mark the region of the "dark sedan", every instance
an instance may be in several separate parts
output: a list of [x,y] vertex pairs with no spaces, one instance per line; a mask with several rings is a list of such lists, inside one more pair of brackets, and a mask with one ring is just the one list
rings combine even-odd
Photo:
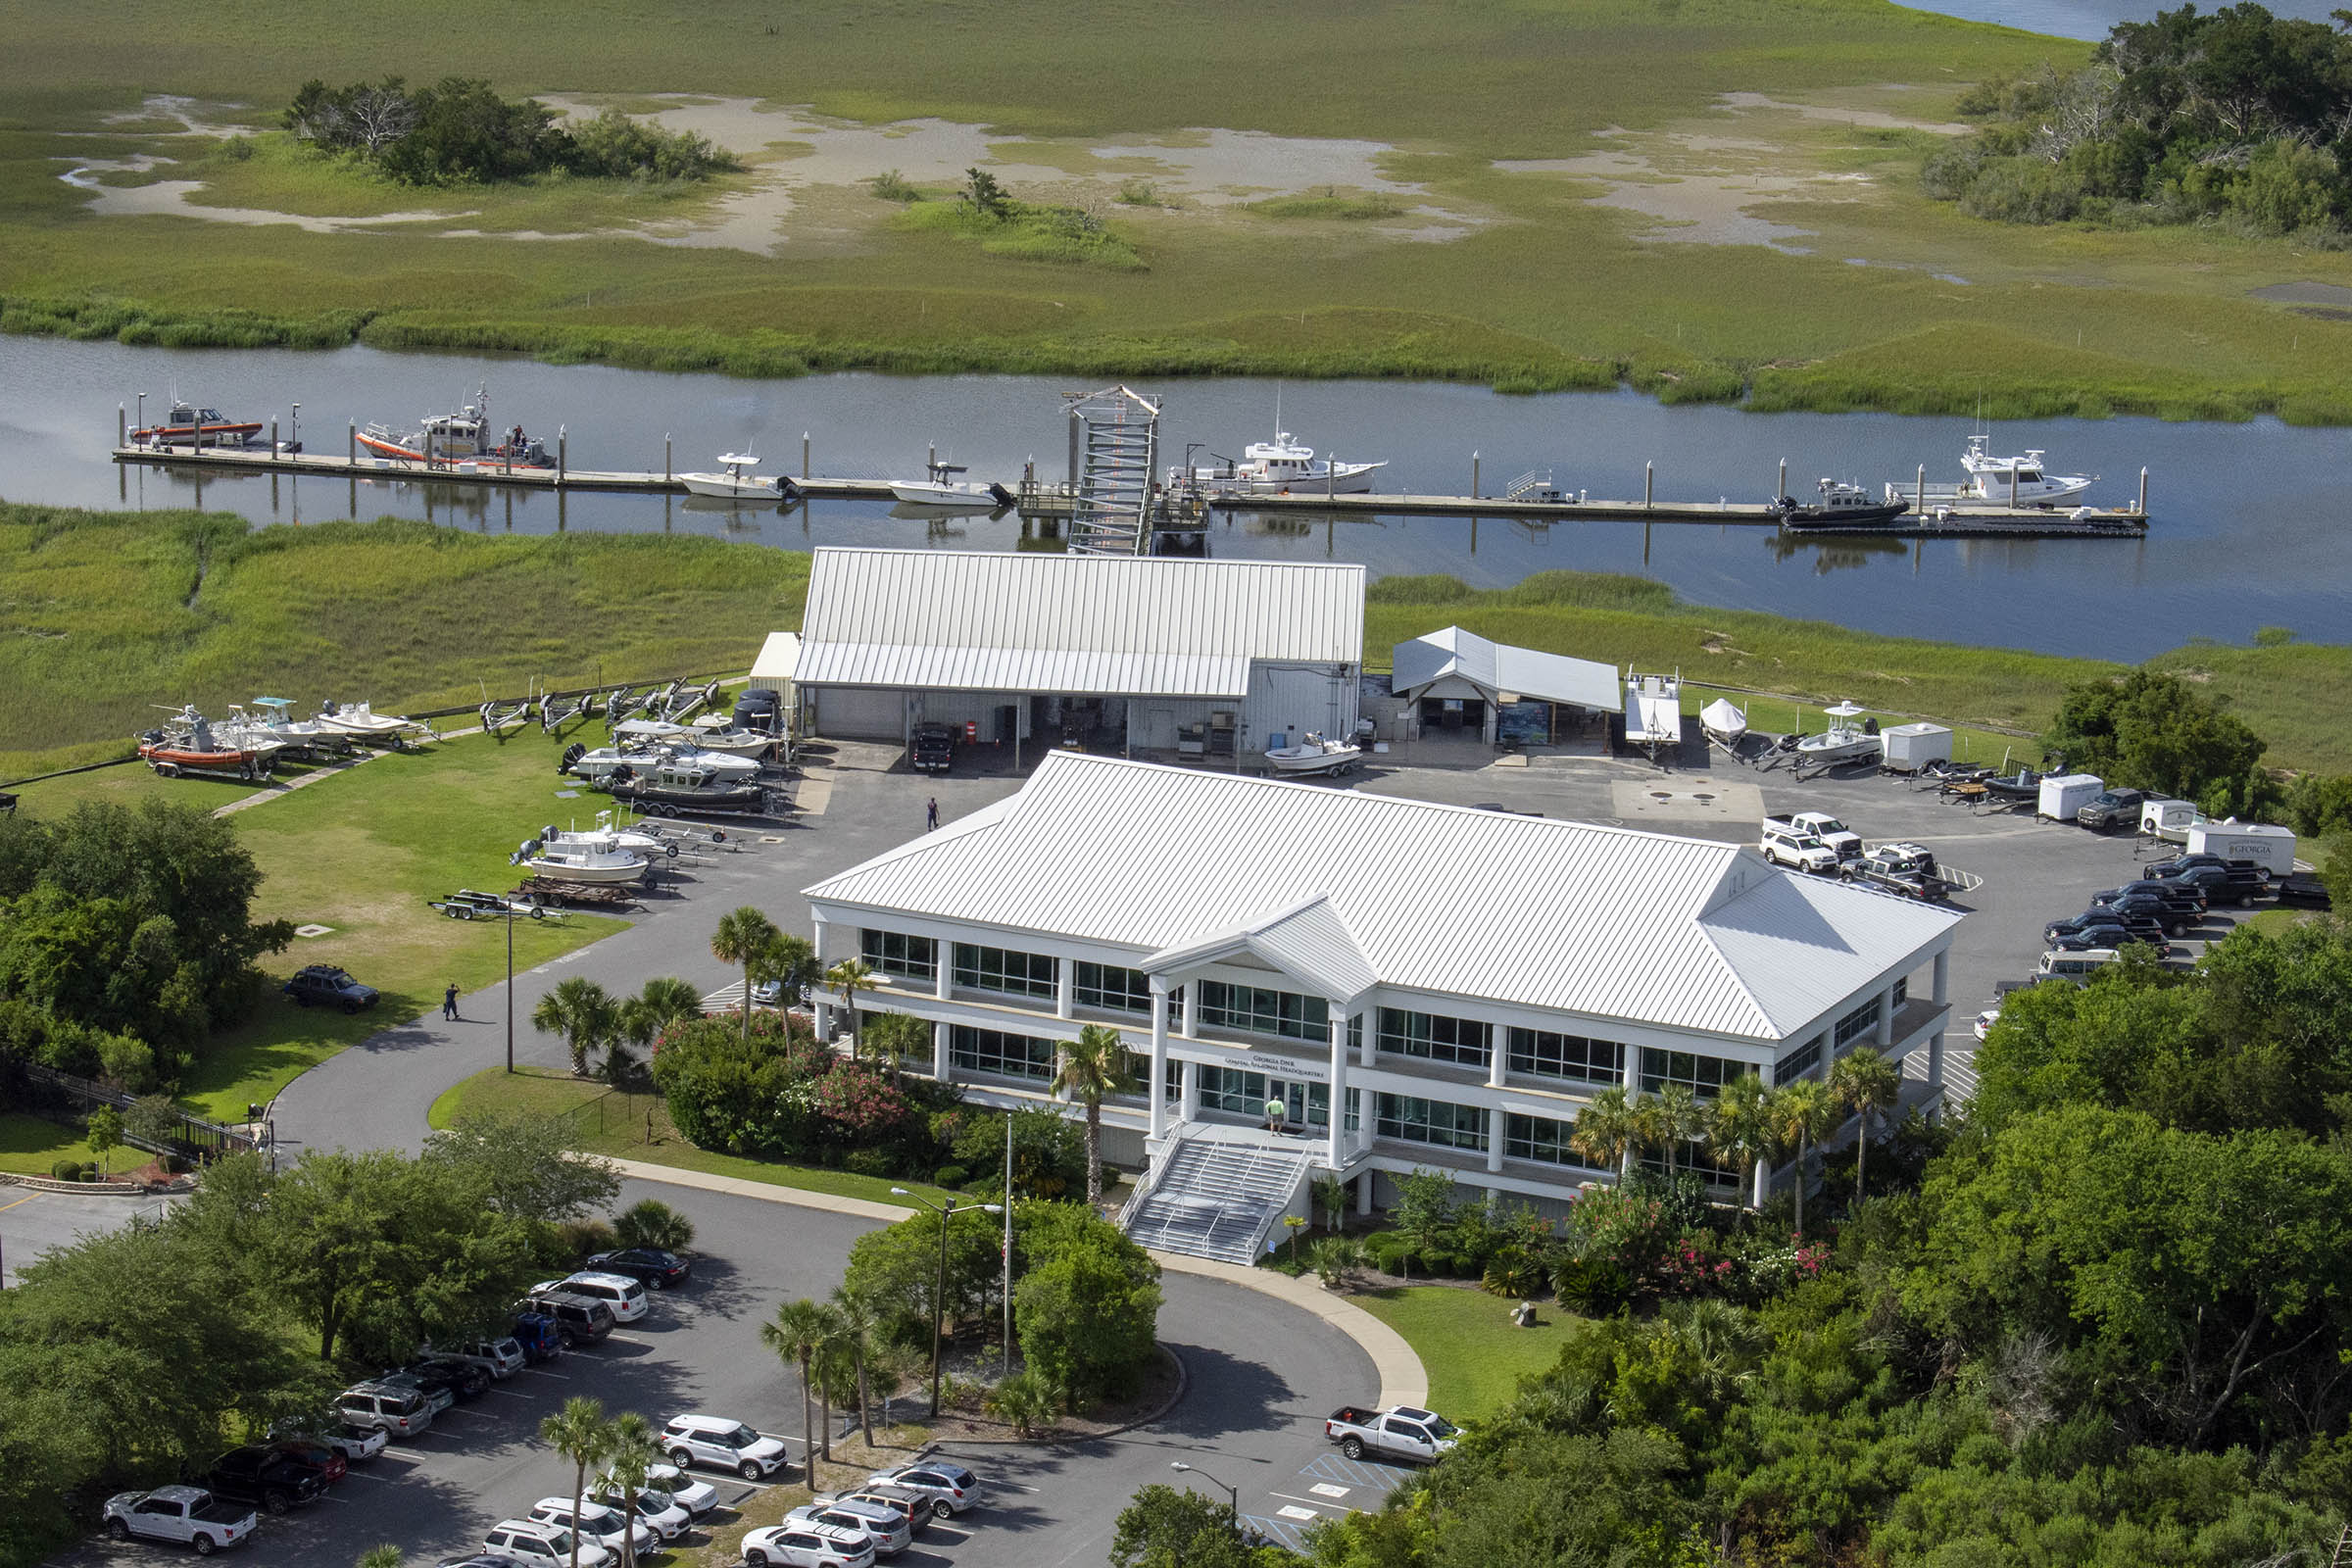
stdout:
[[[2087,947],[2116,946],[2125,941],[2143,941],[2162,947],[2166,934],[2160,921],[2140,913],[2124,914],[2111,907],[2088,910],[2079,915],[2049,922],[2045,929],[2045,942],[2052,947],[2064,947],[2071,951],[2081,951]],[[2068,940],[2090,933],[2104,933],[2119,938],[2116,942],[2094,941],[2078,945]]]
[[2092,913],[2110,912],[2119,916],[2143,916],[2154,919],[2168,934],[2177,934],[2198,924],[2203,915],[2195,906],[2164,902],[2146,897],[2119,897],[2094,899]]
[[663,1250],[651,1248],[633,1248],[590,1255],[583,1264],[584,1269],[620,1275],[637,1280],[651,1290],[662,1290],[682,1284],[690,1277],[691,1267],[687,1260]]

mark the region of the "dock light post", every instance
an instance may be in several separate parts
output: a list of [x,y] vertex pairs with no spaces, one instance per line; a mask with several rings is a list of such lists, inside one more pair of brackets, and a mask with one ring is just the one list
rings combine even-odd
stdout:
[[934,1340],[932,1353],[930,1414],[935,1420],[939,1412],[942,1371],[944,1301],[948,1224],[956,1213],[981,1212],[993,1214],[1004,1212],[1004,1205],[991,1203],[958,1205],[952,1195],[944,1204],[920,1197],[902,1187],[890,1188],[892,1195],[904,1197],[940,1215],[940,1243],[937,1279],[934,1299]]
[[142,391],[136,394],[136,416],[134,423],[134,428],[146,429],[143,411],[144,400],[147,394]]
[[1202,1479],[1228,1493],[1229,1508],[1234,1518],[1237,1530],[1239,1525],[1238,1490],[1184,1461],[1171,1461],[1170,1467],[1173,1471],[1190,1474],[1200,1475]]

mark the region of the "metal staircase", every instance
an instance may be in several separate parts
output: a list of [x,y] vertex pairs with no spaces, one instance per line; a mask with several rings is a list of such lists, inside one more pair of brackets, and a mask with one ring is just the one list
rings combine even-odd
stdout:
[[1158,405],[1122,386],[1067,399],[1074,448],[1075,493],[1067,546],[1073,554],[1140,556],[1150,554],[1157,454]]
[[1162,1156],[1166,1166],[1123,1218],[1128,1235],[1146,1248],[1243,1264],[1253,1262],[1269,1230],[1294,1201],[1314,1164],[1307,1152],[1197,1137],[1174,1144]]

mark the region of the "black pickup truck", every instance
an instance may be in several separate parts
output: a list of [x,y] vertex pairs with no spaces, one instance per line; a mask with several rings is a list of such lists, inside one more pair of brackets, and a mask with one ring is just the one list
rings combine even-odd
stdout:
[[945,724],[924,724],[916,727],[913,733],[908,761],[914,770],[939,774],[947,773],[952,768],[955,745],[955,731]]
[[218,1498],[259,1505],[266,1513],[280,1514],[297,1502],[307,1502],[323,1494],[327,1483],[321,1473],[265,1446],[246,1446],[223,1453],[201,1479],[202,1485]]

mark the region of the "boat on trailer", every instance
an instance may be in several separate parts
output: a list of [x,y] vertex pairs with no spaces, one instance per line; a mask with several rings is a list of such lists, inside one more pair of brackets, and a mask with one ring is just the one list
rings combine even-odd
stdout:
[[1699,716],[1702,731],[1711,742],[1736,755],[1745,738],[1747,731],[1747,717],[1744,710],[1735,705],[1727,698],[1719,698],[1701,710]]
[[216,733],[209,721],[190,705],[172,711],[173,718],[138,737],[137,755],[161,777],[192,775],[229,776],[255,783],[268,776],[282,744],[273,740],[246,738],[233,740]]
[[1801,736],[1794,749],[1798,765],[1831,766],[1882,756],[1883,742],[1874,719],[1855,724],[1865,710],[1847,700],[1824,710],[1831,722],[1824,732]]
[[1626,679],[1624,716],[1627,743],[1657,761],[1677,751],[1682,743],[1682,718],[1679,670],[1671,674],[1640,674],[1629,670]]
[[642,881],[652,862],[646,856],[600,843],[564,842],[551,843],[541,837],[526,841],[510,858],[511,863],[527,868],[532,874],[560,881],[608,885]]
[[1295,777],[1343,774],[1351,771],[1361,763],[1362,750],[1350,742],[1329,740],[1318,732],[1306,732],[1297,744],[1268,750],[1264,754],[1270,768],[1277,775]]
[[358,740],[397,744],[411,731],[423,730],[424,724],[405,716],[373,713],[371,704],[338,705],[329,699],[313,721],[322,729]]

